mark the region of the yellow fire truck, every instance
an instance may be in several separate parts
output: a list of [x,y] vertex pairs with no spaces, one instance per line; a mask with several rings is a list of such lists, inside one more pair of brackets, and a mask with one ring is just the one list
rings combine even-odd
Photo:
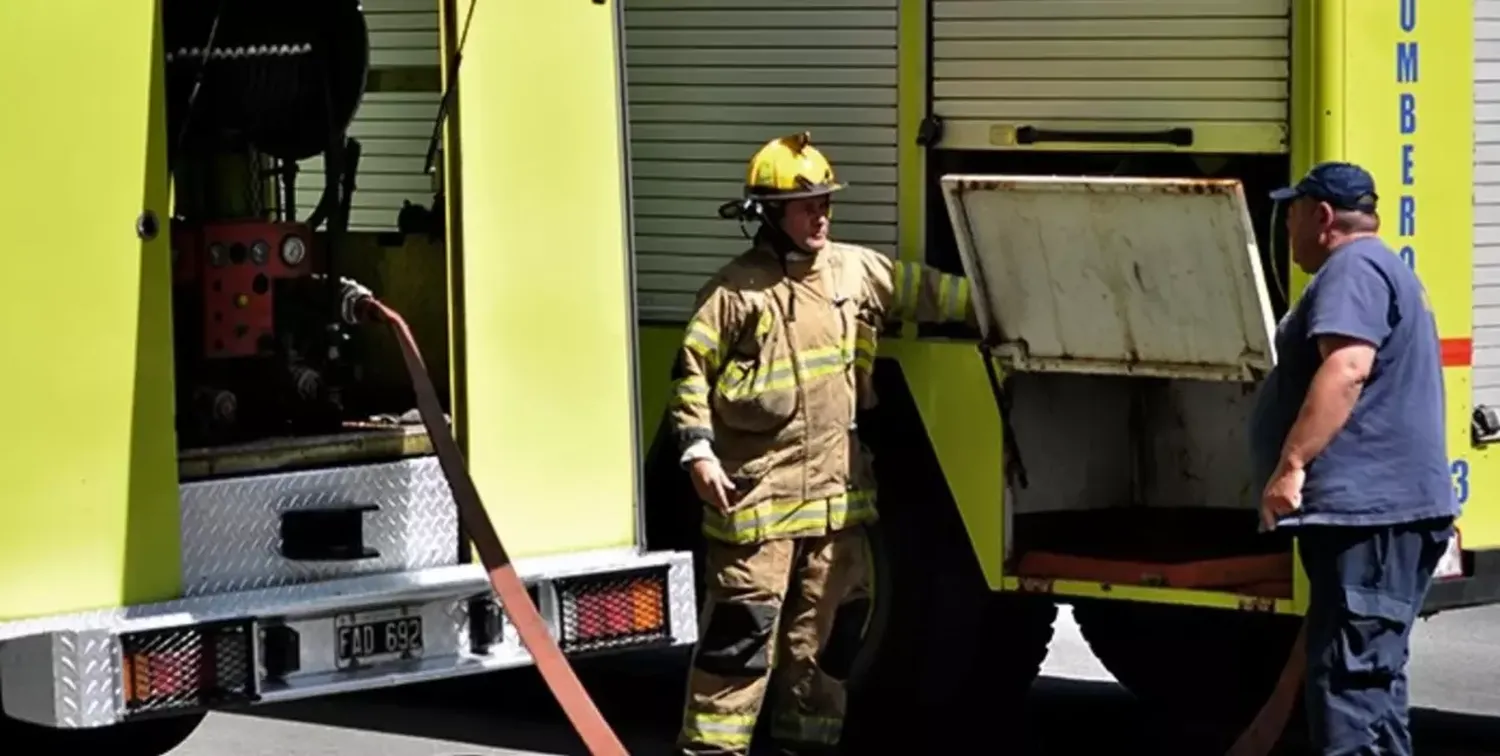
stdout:
[[[3,193],[8,216],[56,237],[59,254],[12,254],[1,341],[19,366],[4,385],[14,396],[0,516],[0,734],[25,753],[166,753],[191,732],[205,711],[409,683],[529,664],[533,659],[494,602],[427,434],[409,419],[415,402],[393,339],[356,323],[346,307],[355,280],[407,315],[492,518],[558,645],[572,655],[690,645],[697,638],[691,554],[644,548],[632,340],[617,5],[585,2],[399,6],[350,0],[107,0],[68,4],[22,0],[0,10],[0,88],[23,116],[3,119],[0,153],[17,182]],[[439,164],[448,211],[434,206],[429,162]],[[462,89],[452,84],[463,28]]]
[[[1500,401],[1500,312],[1493,152],[1500,3],[1402,0],[1045,0],[853,0],[815,4],[776,0],[745,11],[702,0],[626,0],[626,61],[643,417],[656,419],[670,399],[669,367],[696,288],[717,265],[746,246],[738,228],[712,218],[711,198],[735,196],[748,152],[768,138],[807,129],[850,186],[835,204],[833,237],[970,276],[982,316],[979,334],[911,327],[885,338],[876,374],[883,404],[860,422],[880,474],[885,574],[875,581],[879,639],[902,652],[876,654],[858,688],[894,738],[992,723],[1038,673],[1058,604],[1069,604],[1093,650],[1123,684],[1180,723],[1209,723],[1206,740],[1238,731],[1265,701],[1286,664],[1307,598],[1290,537],[1258,534],[1244,430],[1256,383],[1273,364],[1273,327],[1306,281],[1289,263],[1282,219],[1265,195],[1321,160],[1355,160],[1378,177],[1385,239],[1418,271],[1432,295],[1444,341],[1453,483],[1466,512],[1428,603],[1429,611],[1500,600],[1500,523],[1484,504],[1498,464],[1491,449]],[[686,493],[672,468],[671,439],[649,438],[648,503]]]
[[691,551],[700,543],[695,505],[659,421],[672,394],[669,368],[698,285],[746,242],[713,209],[741,191],[743,160],[769,137],[809,129],[851,187],[839,196],[836,237],[969,276],[982,313],[979,332],[902,328],[886,338],[876,377],[883,403],[860,422],[879,459],[882,517],[873,590],[850,603],[835,642],[858,695],[851,744],[959,730],[1006,713],[1038,672],[1059,603],[1069,603],[1096,653],[1128,688],[1183,721],[1214,721],[1234,732],[1265,699],[1286,658],[1307,596],[1287,537],[1257,534],[1241,429],[1256,382],[1273,363],[1272,326],[1300,287],[1266,193],[1322,159],[1352,159],[1374,170],[1382,188],[1386,238],[1427,282],[1445,339],[1453,481],[1467,512],[1429,603],[1430,611],[1500,600],[1500,524],[1484,505],[1500,418],[1500,210],[1493,155],[1500,1],[1084,0],[770,0],[749,11],[705,0],[363,0],[13,0],[0,13],[1,83],[14,112],[0,124],[0,152],[15,181],[3,204],[38,233],[16,238],[2,305],[12,413],[0,524],[0,731],[47,754],[106,744],[116,753],[163,753],[210,710],[474,673],[530,662],[474,562],[391,341],[339,310],[344,278],[366,284],[411,321],[492,516],[560,644],[572,654],[689,645],[696,637]]

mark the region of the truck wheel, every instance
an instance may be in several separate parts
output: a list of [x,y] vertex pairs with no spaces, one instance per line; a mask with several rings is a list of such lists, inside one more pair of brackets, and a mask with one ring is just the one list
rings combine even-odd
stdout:
[[1026,695],[1046,655],[1057,610],[1049,596],[996,593],[987,585],[969,533],[955,503],[898,364],[882,359],[874,374],[880,407],[860,419],[862,435],[873,451],[879,487],[880,525],[886,569],[877,566],[876,625],[865,639],[867,667],[855,666],[842,753],[980,753],[994,750],[996,734],[1008,718],[1022,715],[1017,703]]
[[[842,752],[861,755],[890,749],[914,753],[967,752],[993,744],[993,728],[1021,724],[1018,715],[1047,655],[1058,607],[1045,597],[995,593],[968,602],[940,586],[930,584],[923,589],[902,585],[902,596],[891,602],[901,607],[888,615],[885,626],[868,633],[863,651],[868,665],[851,679],[851,714]],[[926,597],[931,613],[910,606]],[[980,729],[959,723],[986,722]]]
[[205,714],[187,714],[158,719],[124,723],[96,729],[73,730],[44,727],[0,716],[0,742],[24,743],[24,751],[31,756],[74,756],[87,753],[108,753],[112,756],[164,756],[186,741],[204,719]]
[[1075,619],[1094,653],[1119,682],[1167,725],[1181,731],[1172,737],[1192,753],[1223,753],[1268,700],[1287,661],[1299,629],[1300,617],[1120,601],[1079,601],[1074,608]]

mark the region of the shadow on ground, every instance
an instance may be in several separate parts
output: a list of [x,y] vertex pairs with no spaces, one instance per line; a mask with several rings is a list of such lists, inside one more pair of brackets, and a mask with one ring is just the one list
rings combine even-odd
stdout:
[[[460,680],[251,709],[245,715],[469,744],[482,749],[507,749],[548,754],[587,756],[534,670],[526,669]],[[1040,756],[1135,752],[1159,754],[1170,751],[1171,730],[1142,711],[1130,696],[1115,684],[1046,678],[1037,683],[1027,706],[1023,733],[985,732],[982,724],[963,723],[975,733],[974,753],[1032,754]],[[671,652],[655,658],[603,659],[580,663],[578,672],[604,714],[635,756],[669,755],[679,716],[684,656]],[[1413,715],[1418,748],[1425,754],[1500,754],[1500,719],[1418,709]],[[473,756],[459,747],[433,756]],[[1287,747],[1279,753],[1294,754],[1299,750]]]

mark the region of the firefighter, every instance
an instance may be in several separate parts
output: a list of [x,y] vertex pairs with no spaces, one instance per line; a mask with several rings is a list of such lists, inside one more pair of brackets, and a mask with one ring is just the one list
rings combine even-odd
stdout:
[[877,520],[871,455],[856,436],[856,412],[875,403],[871,380],[877,337],[886,323],[900,319],[928,322],[975,322],[967,279],[914,263],[897,262],[874,250],[829,241],[831,195],[845,187],[806,132],[768,141],[750,160],[742,199],[724,204],[720,216],[758,222],[751,249],[726,264],[701,289],[675,365],[670,417],[682,453],[681,461],[705,507],[706,593],[701,633],[689,677],[679,746],[684,754],[745,754],[769,688],[772,737],[785,754],[830,753],[839,741],[846,709],[846,685],[820,667],[819,659],[840,602],[869,579],[865,528]]

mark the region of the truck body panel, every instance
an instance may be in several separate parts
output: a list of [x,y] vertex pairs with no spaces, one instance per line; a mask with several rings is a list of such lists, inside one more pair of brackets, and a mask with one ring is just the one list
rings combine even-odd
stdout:
[[[1474,52],[1475,10],[1473,5],[1407,1],[1365,4],[1345,1],[1318,5],[1313,22],[1318,56],[1313,64],[1315,117],[1308,123],[1299,170],[1323,160],[1339,159],[1357,162],[1372,171],[1381,192],[1382,238],[1416,270],[1428,291],[1443,342],[1449,434],[1448,442],[1456,494],[1466,510],[1459,523],[1464,549],[1493,549],[1500,545],[1500,522],[1484,504],[1493,473],[1492,451],[1476,447],[1471,436],[1474,293]],[[1291,288],[1299,294],[1308,277],[1294,268]]]
[[[5,10],[1,83],[31,116],[8,118],[0,129],[0,157],[28,178],[6,194],[6,206],[40,233],[67,235],[61,246],[36,239],[37,249],[9,256],[6,269],[11,293],[0,304],[12,369],[5,380],[15,430],[0,473],[8,488],[0,514],[0,571],[32,577],[0,583],[0,620],[163,600],[177,595],[180,585],[178,514],[174,469],[173,392],[164,86],[157,2],[151,0],[73,5],[66,11],[44,2],[15,3]],[[81,44],[91,53],[37,69],[35,62]],[[138,234],[138,223],[149,212],[149,234]]]
[[[1500,535],[1476,501],[1490,452],[1470,439],[1470,337],[1478,294],[1469,249],[1480,234],[1469,206],[1473,153],[1468,123],[1474,110],[1474,33],[1484,31],[1485,6],[1421,4],[1408,0],[1360,4],[1332,3],[1030,3],[981,0],[900,1],[897,5],[897,257],[931,262],[935,204],[942,202],[931,166],[946,155],[962,153],[1188,153],[1199,167],[1211,171],[1231,154],[1291,157],[1283,181],[1291,182],[1317,161],[1340,159],[1363,163],[1375,174],[1383,195],[1384,239],[1413,264],[1431,293],[1444,342],[1455,491],[1466,506],[1461,545],[1482,560]],[[1294,570],[1293,598],[1249,597],[1230,592],[1059,580],[1045,585],[1005,572],[1007,542],[998,449],[981,442],[1000,438],[999,418],[973,408],[994,404],[975,345],[904,331],[882,341],[882,365],[899,365],[912,391],[987,580],[994,589],[1045,589],[1058,594],[1300,613],[1305,594],[1300,567]],[[642,322],[643,408],[659,414],[678,328],[660,317]],[[1256,217],[1253,235],[1275,263],[1267,281],[1300,293],[1307,277],[1291,265],[1278,218]],[[668,55],[633,37],[626,64],[632,73],[652,54],[650,77],[676,77],[683,87],[668,105],[693,101],[697,78],[662,70],[668,63],[693,72],[700,63]],[[757,139],[680,128],[666,131],[631,111],[633,126],[652,129],[653,138],[689,140],[717,153],[728,140],[747,154]],[[1015,135],[1026,126],[1050,130],[1082,129],[1108,132],[1083,139],[1021,143]],[[1111,13],[1110,50],[1076,43],[1102,7]],[[683,291],[694,289],[715,265],[697,256],[691,265],[667,269]],[[1177,128],[1192,129],[1192,144],[1172,144],[1160,135],[1136,142],[1133,135]],[[1184,100],[1174,111],[1150,110],[1151,93],[1170,91]],[[627,8],[682,9],[693,7],[687,0],[632,0]],[[1040,105],[1027,94],[1039,87],[1062,88],[1070,96]],[[1236,100],[1225,119],[1195,117],[1223,97]],[[1195,44],[1213,52],[1187,69],[1178,59]],[[742,162],[711,174],[730,190]],[[1266,343],[1262,326],[1280,312],[1262,302],[1257,341]],[[643,435],[649,444],[657,427],[648,413]],[[839,143],[825,150],[836,166],[842,165]],[[860,27],[846,15],[837,28]],[[1124,39],[1127,25],[1145,32]],[[843,226],[836,206],[834,234]],[[865,9],[872,20],[885,11]]]
[[[466,198],[458,247],[460,308],[455,330],[463,339],[462,387],[456,415],[472,472],[496,525],[522,557],[638,544],[634,339],[621,98],[614,6],[514,2],[456,6],[457,39],[466,38],[456,107],[461,176],[448,175],[453,194]],[[576,222],[581,209],[589,214],[588,224]]]
[[[746,145],[760,144],[776,135],[809,129],[819,146],[841,156],[834,169],[849,186],[839,197],[838,226],[841,239],[894,254],[897,234],[898,0],[843,0],[832,6],[811,8],[795,0],[773,0],[748,11],[694,0],[630,0],[625,5],[632,180],[639,315],[645,322],[680,323],[688,318],[698,286],[725,260],[743,251],[746,241],[738,225],[717,218],[716,205],[742,192]],[[648,427],[659,416],[647,414]]]
[[[179,449],[174,429],[173,260],[163,49],[160,2],[137,0],[59,9],[28,3],[6,10],[10,90],[40,116],[7,122],[0,151],[35,179],[7,200],[40,224],[67,233],[72,262],[59,268],[53,255],[23,255],[15,260],[7,342],[27,366],[9,384],[28,431],[7,457],[12,490],[0,510],[7,579],[0,587],[0,696],[7,717],[65,729],[106,727],[135,719],[411,683],[528,664],[531,657],[495,602],[485,571],[467,552],[452,498],[425,431],[399,420],[342,418],[342,432]],[[442,136],[448,235],[396,233],[399,198],[422,197],[411,162],[442,114],[432,107],[421,130],[377,102],[353,128],[371,146],[372,172],[339,266],[410,317],[434,380],[452,385],[454,424],[490,516],[549,627],[567,654],[684,646],[698,637],[691,553],[646,550],[641,525],[632,294],[618,5],[446,4],[446,8],[389,0],[371,11],[371,35],[383,55],[400,34],[421,54],[454,61],[456,40],[464,40],[461,88],[451,67],[422,73],[423,61],[377,56],[368,81],[399,91],[423,91],[435,79],[455,85]],[[374,325],[358,334],[354,351],[378,362],[365,377],[387,389],[408,379],[389,365],[397,350]],[[99,54],[25,77],[27,64],[81,41]],[[254,181],[246,160],[222,182]],[[203,59],[255,54],[205,46]],[[203,188],[177,186],[177,201]],[[261,213],[250,204],[224,213]]]
[[[1043,2],[936,0],[931,5],[931,112],[945,121],[939,147],[946,149],[1076,149],[1090,141],[1197,152],[1285,152],[1288,140],[1290,0],[1156,2],[1152,0],[1100,2]],[[1181,131],[1168,142],[1150,135],[1171,130]],[[1109,139],[1080,138],[1079,132],[1117,135]]]

